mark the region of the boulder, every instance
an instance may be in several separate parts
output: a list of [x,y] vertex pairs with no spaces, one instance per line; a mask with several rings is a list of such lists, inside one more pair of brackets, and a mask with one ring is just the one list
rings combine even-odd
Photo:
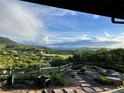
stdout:
[[110,80],[111,80],[114,85],[118,85],[117,86],[122,84],[123,82],[120,78],[116,77],[105,77]]

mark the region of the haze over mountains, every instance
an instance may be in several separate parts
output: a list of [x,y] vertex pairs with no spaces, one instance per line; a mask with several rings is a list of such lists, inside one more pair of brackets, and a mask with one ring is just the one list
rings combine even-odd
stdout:
[[[12,40],[8,38],[2,37],[0,37],[0,43],[3,44],[8,44],[21,45],[26,45],[33,46],[37,46],[41,47],[39,46],[44,47],[41,45],[36,42],[37,43],[33,43],[28,41],[26,43],[26,41],[22,43],[24,44],[19,44],[19,43]],[[53,47],[47,46],[43,46],[47,48],[48,47],[52,48],[53,49],[67,50],[71,50],[82,49],[88,48],[90,47],[70,47],[66,46],[68,47],[64,46],[66,44],[62,44],[62,46],[60,43],[60,46]],[[100,49],[98,48],[90,48],[90,49],[95,50],[93,51]]]

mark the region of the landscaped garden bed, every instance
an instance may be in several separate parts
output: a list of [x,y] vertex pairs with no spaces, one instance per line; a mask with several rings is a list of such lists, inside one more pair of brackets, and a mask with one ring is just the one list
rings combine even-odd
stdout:
[[88,80],[94,84],[106,85],[113,86],[115,87],[116,85],[116,87],[122,85],[123,81],[123,76],[124,78],[123,74],[120,73],[113,70],[108,69],[110,70],[105,69],[95,66],[85,66],[79,70],[78,74],[83,75],[81,76],[85,78],[86,76],[86,79],[90,79]]

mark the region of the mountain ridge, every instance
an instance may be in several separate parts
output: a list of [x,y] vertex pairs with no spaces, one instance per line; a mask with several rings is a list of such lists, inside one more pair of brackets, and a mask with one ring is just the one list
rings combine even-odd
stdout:
[[5,44],[17,44],[17,43],[10,39],[5,37],[0,37],[0,43]]

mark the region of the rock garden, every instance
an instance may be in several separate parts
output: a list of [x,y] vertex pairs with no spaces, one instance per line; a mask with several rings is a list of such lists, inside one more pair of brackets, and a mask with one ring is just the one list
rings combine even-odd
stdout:
[[87,79],[91,79],[89,80],[94,81],[102,85],[104,85],[117,86],[115,87],[122,85],[123,84],[124,76],[123,74],[113,70],[108,69],[104,69],[100,67],[96,66],[84,66],[86,67],[82,67],[78,72],[78,74],[84,76],[82,77],[87,77]]

